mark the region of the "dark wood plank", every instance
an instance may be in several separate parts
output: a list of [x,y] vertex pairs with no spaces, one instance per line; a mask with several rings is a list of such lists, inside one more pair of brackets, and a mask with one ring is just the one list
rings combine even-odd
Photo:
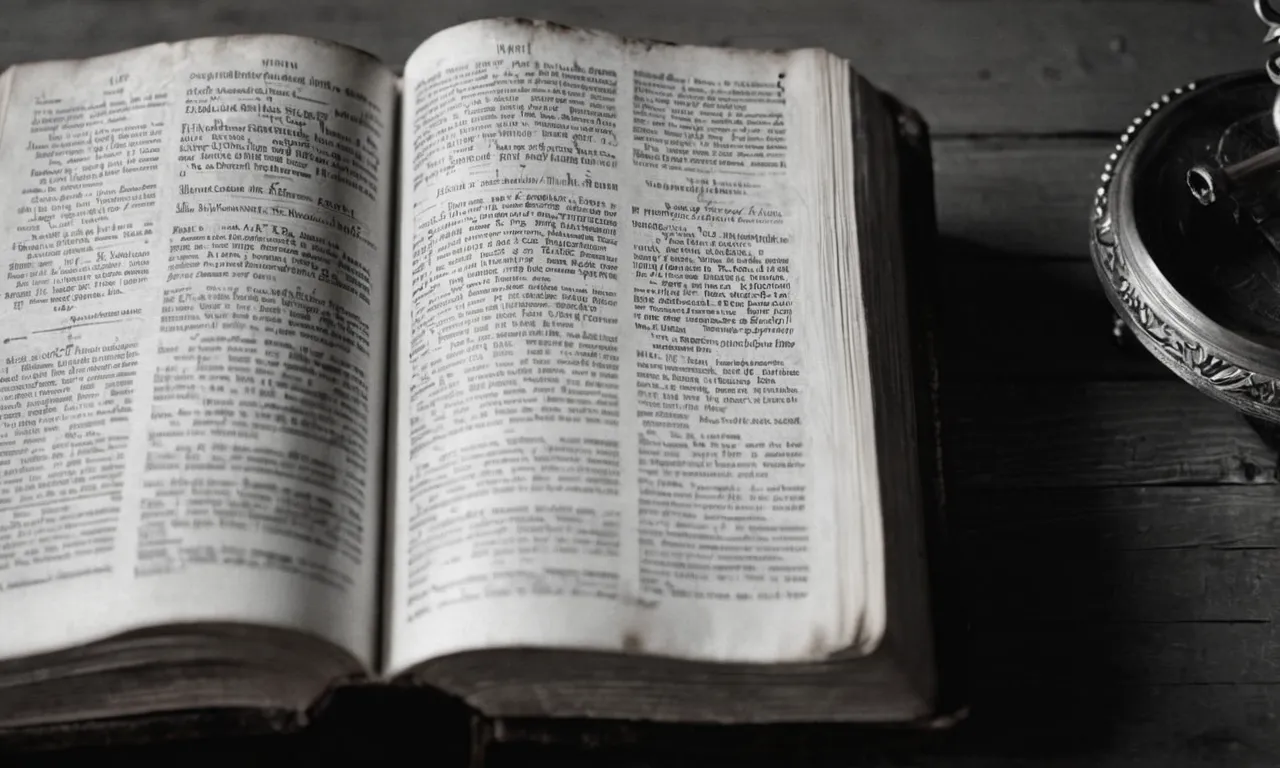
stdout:
[[1081,549],[1074,556],[1054,558],[1059,570],[1045,571],[1044,556],[1053,542],[1042,540],[1017,553],[994,559],[993,549],[1008,545],[1009,539],[995,538],[973,548],[975,592],[988,597],[975,605],[976,619],[1001,622],[1025,630],[1025,623],[1052,624],[1104,623],[1137,624],[1176,622],[1241,623],[1269,623],[1280,595],[1272,577],[1280,567],[1280,553],[1274,549],[1253,550],[1205,548],[1198,550],[1164,549],[1138,549],[1116,552]]
[[1280,760],[1280,744],[1274,724],[1280,669],[1274,659],[1280,644],[1279,518],[1280,486],[1103,488],[962,491],[952,500],[957,525],[964,528],[973,621],[970,646],[975,701],[990,705],[975,715],[975,730],[998,744],[999,733],[1025,723],[1023,748],[1031,750],[1074,729],[1085,744],[1094,743],[1097,754],[1056,755],[1061,764],[1108,764],[1108,756],[1124,752],[1140,758],[1137,764],[1274,764]]
[[1267,484],[1276,482],[1276,457],[1237,413],[1180,381],[1121,382],[1007,382],[997,376],[986,382],[956,382],[943,393],[944,449],[952,484],[958,487],[1036,487],[1051,488],[1154,484]]
[[[901,768],[1010,768],[1014,766],[1115,768],[1274,767],[1280,759],[1280,730],[1274,726],[1280,711],[1280,687],[1267,684],[1182,686],[1136,685],[1107,687],[1083,686],[1074,691],[1019,685],[1007,686],[983,684],[971,718],[953,732],[886,740],[862,732],[754,733],[727,729],[716,738],[672,734],[663,739],[641,724],[619,724],[613,732],[601,732],[586,750],[530,747],[546,735],[547,724],[530,723],[528,730],[504,734],[516,744],[490,744],[485,765],[513,768],[534,764],[567,767],[608,766],[679,768],[722,764],[726,753],[734,755],[731,765],[754,768],[787,765]],[[712,743],[699,754],[684,745]]]
[[972,651],[983,678],[996,681],[1043,680],[1105,680],[1166,685],[1280,682],[1280,668],[1272,658],[1272,649],[1280,646],[1280,549],[1280,485],[1259,486],[1120,487],[1043,490],[975,490],[958,492],[952,505],[967,568],[974,637]]
[[966,489],[953,500],[953,520],[964,532],[983,537],[1074,537],[1096,532],[1098,547],[1111,551],[1150,549],[1250,546],[1272,547],[1280,544],[1280,485],[1265,485],[1092,487],[1060,489],[1049,492],[1033,489],[1005,488]]
[[[700,758],[679,751],[682,742],[708,749],[737,749],[747,757],[734,765],[775,765],[800,759],[794,745],[802,745],[806,764],[946,766],[969,765],[1268,765],[1280,761],[1280,731],[1275,728],[1280,667],[1274,660],[1280,637],[1271,616],[1280,612],[1274,559],[1280,539],[1280,486],[1227,486],[1038,490],[964,490],[952,495],[952,517],[968,534],[963,540],[972,571],[982,582],[970,584],[973,608],[970,655],[974,716],[952,733],[913,739],[898,752],[890,746],[868,751],[866,734],[832,731],[696,731],[698,739],[680,742],[691,730],[648,730],[641,724],[616,724],[592,730],[592,745],[629,745],[627,749],[592,755],[597,761],[560,764],[606,765],[606,758],[628,758],[631,765],[695,765]],[[514,741],[548,739],[556,726],[544,723],[515,723],[499,736]],[[1221,555],[1239,561],[1217,566],[1207,559]],[[650,753],[663,744],[677,753],[660,757]],[[534,752],[511,752],[513,767]]]
[[6,3],[0,28],[0,67],[23,60],[82,57],[161,40],[249,32],[288,32],[335,39],[365,48],[394,64],[402,63],[415,46],[435,31],[468,19],[499,15],[538,15],[574,25],[601,27],[628,35],[682,42],[760,47],[822,46],[849,57],[862,72],[922,110],[938,133],[1117,131],[1164,91],[1204,75],[1261,67],[1266,55],[1260,41],[1264,30],[1245,1],[1213,0],[1207,2],[1044,0],[1034,3],[1023,0],[868,0],[853,4],[826,0],[790,0],[785,3],[756,0],[652,0],[642,3],[545,3],[535,8],[517,0],[368,0],[358,3],[318,2],[302,11],[291,3],[256,0],[127,0],[120,2],[26,0]]
[[[1133,625],[1117,632],[1141,633],[1146,624],[1268,625],[1280,610],[1280,484],[1260,486],[1085,488],[1046,491],[961,492],[954,505],[958,522],[966,526],[965,549],[975,595],[985,596],[971,611],[979,621],[1003,627],[1027,629],[1028,624],[1042,624],[1036,631],[1053,632],[1053,626]],[[1266,679],[1280,680],[1280,669],[1267,665]]]
[[949,755],[938,756],[932,765],[1109,766],[1179,766],[1275,766],[1280,758],[1280,730],[1274,726],[1280,710],[1280,687],[1272,684],[1185,685],[1081,685],[1071,689],[1046,688],[1032,683],[982,686],[981,700],[988,704],[982,709],[976,701],[973,718],[964,731],[956,734],[956,750],[968,760]]
[[1173,375],[1132,338],[1118,340],[1113,331],[1114,314],[1090,261],[985,259],[985,250],[944,238],[941,242],[940,274],[945,287],[939,298],[940,358],[946,382],[1001,379],[1120,380],[1173,380]]
[[1090,208],[1103,166],[1116,141],[1109,138],[1087,139],[1075,138],[1053,139],[1002,138],[994,139],[939,139],[934,146],[936,198],[940,232],[945,236],[969,242],[1010,258],[1064,256],[1083,258],[1088,255]]
[[1145,685],[1180,686],[1280,684],[1280,674],[1272,657],[1280,643],[1280,628],[1273,622],[1166,622],[1058,623],[1026,626],[988,625],[978,618],[970,635],[972,672],[993,688],[1040,685],[1062,691],[1074,689]]
[[997,371],[1001,377],[1113,380],[1122,379],[1170,379],[1170,373],[1135,343],[1127,350],[1117,344],[1112,330],[1113,313],[1088,257],[1088,208],[1096,180],[1098,160],[1110,152],[1111,143],[1106,140],[1025,138],[1011,139],[941,139],[934,146],[936,194],[940,234],[938,260],[944,290],[940,292],[941,356],[948,377],[989,379]]

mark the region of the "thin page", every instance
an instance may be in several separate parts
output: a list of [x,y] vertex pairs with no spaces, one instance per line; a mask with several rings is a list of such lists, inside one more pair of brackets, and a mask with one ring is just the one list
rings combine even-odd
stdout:
[[850,473],[831,403],[838,388],[836,352],[849,346],[837,333],[808,337],[803,329],[824,307],[815,231],[832,226],[813,183],[819,158],[808,150],[830,136],[814,107],[828,59],[816,50],[787,55],[652,45],[541,24],[506,20],[469,23],[433,36],[407,62],[404,86],[395,453],[390,650],[391,672],[450,652],[508,646],[625,650],[705,660],[768,661],[817,658],[852,643],[866,600],[861,581],[837,573],[846,536],[861,559],[860,521],[837,525],[835,476]]
[[201,620],[257,622],[319,634],[370,663],[374,657],[389,256],[396,77],[369,56],[331,44],[281,35],[201,40],[149,47],[81,62],[40,63],[11,70],[0,132],[0,225],[0,335],[0,616],[0,657],[45,651],[152,624]]

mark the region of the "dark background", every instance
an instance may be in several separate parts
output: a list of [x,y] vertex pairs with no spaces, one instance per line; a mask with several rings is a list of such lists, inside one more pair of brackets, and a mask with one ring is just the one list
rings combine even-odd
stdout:
[[[719,765],[717,749],[735,747],[761,765],[1048,766],[1280,765],[1280,634],[1271,619],[1280,615],[1280,513],[1276,457],[1235,413],[1182,384],[1140,350],[1122,350],[1111,340],[1111,315],[1087,256],[1089,203],[1115,138],[1154,98],[1193,79],[1264,65],[1263,28],[1247,0],[706,0],[647,0],[623,3],[378,0],[345,3],[290,0],[0,0],[0,68],[19,61],[90,56],[155,41],[249,32],[287,32],[341,40],[398,64],[430,33],[470,18],[517,14],[676,42],[762,47],[822,46],[850,58],[860,72],[921,111],[931,125],[941,242],[935,259],[945,290],[941,305],[945,445],[952,517],[968,575],[972,632],[968,655],[974,715],[950,734],[881,737],[788,731],[776,749],[731,732],[700,743],[713,757],[695,755],[693,745],[670,752],[639,746],[606,748],[490,747],[485,753],[494,765]],[[398,757],[413,764],[463,764],[470,744],[463,712],[426,697],[403,694],[398,707],[357,692],[338,704],[348,716],[342,728],[321,722],[309,735],[116,752],[135,763],[263,765],[319,757]],[[74,755],[98,763],[102,754]]]

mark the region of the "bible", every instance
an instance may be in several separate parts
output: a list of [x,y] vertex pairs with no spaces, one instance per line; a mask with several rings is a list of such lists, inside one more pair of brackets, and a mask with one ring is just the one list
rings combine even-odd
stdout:
[[824,50],[752,51],[655,43],[516,18],[469,21],[429,37],[398,70],[343,44],[283,35],[248,35],[158,44],[92,59],[15,65],[0,77],[0,446],[0,729],[7,733],[200,712],[269,712],[277,728],[302,727],[328,692],[350,685],[408,685],[445,692],[490,718],[590,718],[689,723],[930,723],[942,712],[931,591],[930,525],[938,505],[928,333],[907,254],[933,223],[925,122]]

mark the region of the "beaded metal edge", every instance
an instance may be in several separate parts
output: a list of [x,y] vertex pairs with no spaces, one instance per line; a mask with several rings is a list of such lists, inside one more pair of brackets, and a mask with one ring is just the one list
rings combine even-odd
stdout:
[[1248,413],[1280,423],[1280,381],[1248,369],[1206,348],[1163,319],[1129,276],[1130,268],[1117,240],[1109,204],[1109,197],[1119,159],[1141,127],[1159,110],[1196,90],[1197,84],[1193,82],[1163,95],[1134,120],[1120,139],[1105,165],[1094,200],[1091,231],[1091,252],[1096,269],[1108,288],[1108,298],[1141,343],[1164,364],[1196,388]]

